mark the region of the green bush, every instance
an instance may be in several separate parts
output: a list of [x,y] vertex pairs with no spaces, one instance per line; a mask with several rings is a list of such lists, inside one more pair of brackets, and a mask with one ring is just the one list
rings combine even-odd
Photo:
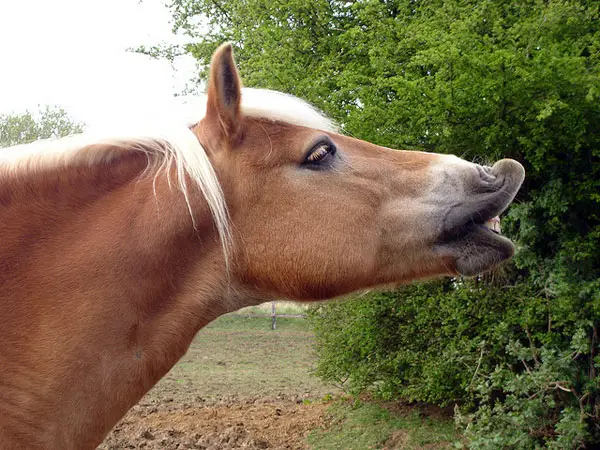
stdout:
[[[465,399],[465,391],[472,382],[477,365],[485,364],[480,371],[493,362],[492,353],[497,359],[513,333],[509,323],[498,323],[498,315],[490,312],[518,306],[511,292],[498,296],[471,283],[458,285],[450,280],[426,284],[409,286],[397,291],[373,293],[341,303],[322,304],[312,310],[310,316],[316,331],[319,360],[317,374],[327,379],[346,384],[351,391],[358,392],[372,385],[383,398],[405,397],[412,400],[444,404]],[[486,354],[485,360],[479,357]]]
[[539,296],[526,284],[496,286],[477,280],[466,281],[447,280],[439,282],[407,286],[399,290],[365,295],[347,301],[314,306],[309,315],[316,332],[316,348],[319,359],[317,374],[327,380],[341,384],[350,392],[357,394],[368,388],[385,399],[401,398],[444,405],[457,404],[457,423],[464,427],[472,449],[514,448],[519,449],[539,448],[574,449],[585,443],[600,443],[598,410],[600,406],[598,394],[600,364],[597,329],[589,318],[589,309],[580,309],[581,303],[568,298],[550,299]]

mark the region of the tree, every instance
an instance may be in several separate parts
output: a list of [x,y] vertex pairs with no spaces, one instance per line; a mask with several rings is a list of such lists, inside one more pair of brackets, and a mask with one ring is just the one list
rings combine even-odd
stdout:
[[0,148],[29,143],[39,139],[57,138],[82,132],[83,128],[82,124],[72,121],[64,110],[59,108],[46,107],[36,112],[27,111],[23,113],[15,114],[4,114],[0,115]]
[[[356,306],[355,302],[320,307],[315,314],[323,358],[320,370],[324,376],[354,379],[362,389],[371,383],[386,387],[388,396],[401,395],[441,403],[460,399],[475,408],[466,428],[473,448],[573,448],[600,440],[600,127],[600,3],[586,0],[482,0],[367,0],[354,2],[331,0],[170,0],[175,28],[190,35],[190,43],[181,50],[192,54],[205,69],[215,48],[226,39],[234,44],[243,79],[248,85],[278,89],[305,98],[339,121],[345,133],[383,145],[452,153],[481,162],[512,156],[524,164],[528,173],[523,190],[504,221],[504,230],[520,244],[514,263],[506,267],[501,277],[407,288]],[[352,354],[353,366],[343,357],[327,359],[327,350]],[[463,315],[477,304],[490,308],[487,314]],[[448,314],[442,318],[433,307],[419,307],[434,301]],[[423,339],[408,341],[395,330],[401,330]],[[169,48],[151,50],[154,55],[177,53]],[[455,377],[449,377],[448,358],[455,363]],[[415,369],[417,363],[429,367],[427,374]],[[444,323],[454,323],[455,338]],[[318,327],[327,320],[331,327]]]

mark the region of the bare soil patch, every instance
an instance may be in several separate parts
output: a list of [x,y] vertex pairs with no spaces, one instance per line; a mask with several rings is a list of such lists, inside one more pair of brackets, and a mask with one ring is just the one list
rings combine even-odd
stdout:
[[306,438],[310,431],[322,425],[327,405],[320,403],[307,404],[283,400],[248,400],[244,401],[233,399],[220,402],[211,406],[205,406],[201,402],[187,405],[169,404],[160,407],[142,404],[135,407],[113,431],[101,448],[111,450],[131,448],[158,449],[204,449],[208,450],[229,449],[307,449]]

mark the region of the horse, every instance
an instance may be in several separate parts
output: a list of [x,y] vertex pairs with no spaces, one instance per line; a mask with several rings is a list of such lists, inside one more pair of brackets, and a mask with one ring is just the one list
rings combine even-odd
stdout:
[[115,424],[184,355],[197,331],[220,315],[247,306],[282,298],[300,301],[326,300],[361,290],[442,276],[471,276],[489,270],[514,254],[514,243],[497,233],[495,221],[513,200],[525,177],[520,163],[506,158],[491,166],[481,166],[450,155],[388,149],[341,134],[332,121],[300,99],[274,91],[243,89],[230,44],[223,44],[212,56],[204,110],[188,123],[176,123],[143,135],[92,137],[86,135],[6,149],[0,152],[0,449],[89,449],[97,447]]

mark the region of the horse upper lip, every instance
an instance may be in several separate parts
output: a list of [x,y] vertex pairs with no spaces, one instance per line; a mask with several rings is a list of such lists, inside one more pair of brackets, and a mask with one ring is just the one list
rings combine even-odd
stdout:
[[483,225],[486,221],[493,220],[508,208],[514,198],[522,183],[525,175],[523,167],[517,162],[512,160],[501,160],[490,168],[478,168],[478,176],[476,180],[466,185],[465,191],[461,196],[460,200],[454,202],[448,209],[443,219],[442,226],[442,240],[452,239],[462,234],[471,223]]
[[448,210],[443,221],[442,241],[454,238],[458,236],[471,224],[476,224],[483,225],[487,222],[495,219],[505,210],[508,205],[502,207],[498,207],[492,202],[485,203],[483,207],[470,209],[471,202],[455,205]]

